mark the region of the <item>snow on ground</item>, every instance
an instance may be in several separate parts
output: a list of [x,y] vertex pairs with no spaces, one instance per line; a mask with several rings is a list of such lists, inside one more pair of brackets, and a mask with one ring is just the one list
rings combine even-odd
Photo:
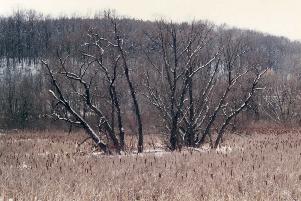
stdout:
[[232,152],[232,148],[229,146],[221,146],[217,148],[216,151],[218,153],[224,154],[231,153]]
[[2,135],[6,135],[5,134],[4,130],[1,130],[0,128],[0,136]]
[[34,142],[38,143],[43,142],[49,142],[49,139],[18,139],[11,141],[15,143],[24,142]]
[[38,153],[38,156],[48,156],[50,154],[47,150],[46,152],[43,153],[43,152]]
[[135,155],[142,156],[149,154],[157,155],[158,156],[162,156],[164,154],[170,153],[163,149],[146,149],[142,152],[144,153],[139,153],[138,155],[137,151],[135,151],[131,154]]
[[[119,155],[118,155],[119,157],[130,156],[143,156],[147,155],[152,154],[156,156],[160,156],[159,157],[163,155],[163,154],[167,154],[172,152],[169,152],[163,149],[146,149],[142,152],[144,153],[137,153],[137,151],[134,151],[130,153],[123,152]],[[104,153],[102,152],[94,152],[90,154],[93,156],[104,156]],[[115,157],[114,155],[112,156],[107,156],[110,157]],[[88,156],[89,158],[89,155]]]
[[23,160],[22,166],[21,164],[21,168],[26,169],[30,168]]
[[[137,151],[136,151],[129,153],[122,152],[120,155],[118,155],[119,158],[127,156],[138,156],[143,157],[148,155],[152,155],[156,156],[161,157],[164,155],[174,153],[170,151],[166,151],[166,150],[162,148],[158,148],[156,149],[146,149],[142,152],[144,153],[137,153]],[[183,152],[192,151],[200,152],[204,153],[208,153],[212,150],[209,145],[210,144],[206,144],[199,148],[190,148],[182,150]],[[232,152],[234,148],[230,146],[221,146],[214,150],[215,151],[220,154],[227,154]],[[94,152],[92,153],[87,155],[87,157],[93,156],[96,157],[104,156],[104,153],[102,152]],[[116,157],[116,155],[111,155],[113,156],[107,156],[110,157]]]

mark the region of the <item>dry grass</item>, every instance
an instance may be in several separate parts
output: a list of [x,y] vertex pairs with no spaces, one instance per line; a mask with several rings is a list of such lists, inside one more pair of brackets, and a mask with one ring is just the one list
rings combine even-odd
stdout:
[[[91,152],[90,144],[86,144],[78,148],[75,142],[79,142],[85,137],[81,134],[68,135],[57,133],[53,134],[45,133],[0,135],[0,193],[5,200],[12,198],[16,200],[186,200],[301,200],[301,130],[285,129],[263,129],[257,131],[251,130],[247,133],[227,140],[224,148],[219,151],[187,150],[171,153],[164,152],[140,155],[131,154],[123,156],[105,156]],[[147,139],[149,145],[155,144],[153,139]]]

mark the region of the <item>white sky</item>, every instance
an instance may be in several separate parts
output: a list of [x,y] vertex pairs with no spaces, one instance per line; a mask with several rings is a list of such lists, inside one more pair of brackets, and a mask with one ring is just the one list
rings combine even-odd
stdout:
[[13,9],[21,8],[34,9],[43,13],[57,16],[63,14],[91,15],[96,11],[110,8],[116,10],[118,15],[124,15],[141,19],[147,19],[154,20],[162,17],[174,21],[187,21],[195,19],[197,20],[201,19],[203,20],[207,19],[218,24],[226,23],[233,26],[244,28],[248,28],[270,33],[276,35],[286,36],[294,40],[301,40],[301,0],[0,0],[0,15],[6,15],[11,13]]

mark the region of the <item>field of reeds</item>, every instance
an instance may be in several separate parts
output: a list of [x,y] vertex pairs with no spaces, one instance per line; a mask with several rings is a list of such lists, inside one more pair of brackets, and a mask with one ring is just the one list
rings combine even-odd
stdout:
[[[137,155],[130,151],[125,155],[105,156],[91,149],[92,145],[89,141],[79,146],[77,145],[86,137],[80,133],[70,134],[57,132],[49,133],[10,133],[0,135],[0,200],[106,200],[193,200],[301,200],[301,129],[256,129],[227,136],[223,145],[217,150],[210,150],[205,146],[199,149],[184,149],[180,152],[168,152],[160,147],[160,138],[156,136],[147,136],[146,153]],[[135,143],[128,139],[128,144]]]

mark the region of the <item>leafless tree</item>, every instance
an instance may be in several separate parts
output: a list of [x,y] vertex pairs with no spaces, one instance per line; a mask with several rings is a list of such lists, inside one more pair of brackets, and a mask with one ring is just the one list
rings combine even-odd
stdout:
[[129,66],[129,64],[127,58],[127,54],[124,48],[123,41],[120,30],[118,29],[118,25],[117,23],[118,19],[111,18],[109,15],[108,17],[112,22],[114,28],[114,32],[116,44],[115,46],[117,46],[121,58],[125,76],[127,81],[133,103],[134,108],[138,126],[138,151],[139,153],[143,152],[143,130],[142,123],[141,114],[137,98],[135,89],[132,81],[130,77]]
[[[55,89],[51,91],[52,94],[58,102],[67,112],[64,118],[56,112],[55,115],[58,119],[64,120],[70,123],[78,125],[84,128],[97,145],[105,152],[109,152],[108,144],[102,141],[98,135],[103,131],[108,137],[114,147],[118,152],[125,149],[125,134],[122,117],[121,107],[117,90],[124,90],[124,85],[118,89],[118,85],[125,76],[131,96],[137,119],[138,127],[138,152],[143,152],[143,139],[142,124],[138,101],[136,96],[136,92],[132,81],[130,75],[127,53],[124,47],[123,40],[121,37],[121,33],[118,28],[118,19],[107,16],[108,22],[113,31],[113,35],[111,34],[105,37],[97,33],[94,29],[90,29],[88,36],[88,41],[83,44],[83,49],[81,50],[82,60],[81,64],[76,64],[79,62],[66,62],[71,60],[68,55],[65,59],[58,55],[59,63],[56,67],[58,70],[55,74],[49,64],[45,61],[42,62],[47,69]],[[94,131],[93,128],[85,118],[86,112],[81,115],[70,103],[70,99],[63,92],[62,88],[67,86],[59,86],[56,78],[56,74],[62,75],[65,80],[69,81],[74,94],[84,101],[84,108],[89,108],[89,111],[94,113],[97,117],[99,122],[98,124],[99,134]],[[107,88],[111,110],[109,115],[105,113],[105,109],[101,109],[99,103],[95,102],[97,91],[99,83]],[[115,115],[116,113],[119,134],[117,139],[115,129]],[[102,84],[104,80],[107,84]]]
[[[86,103],[93,112],[100,118],[99,125],[103,125],[105,129],[110,135],[114,144],[114,145],[118,145],[116,138],[108,121],[101,111],[92,103],[92,99],[90,89],[92,78],[89,83],[84,80],[84,72],[78,75],[78,74],[68,71],[65,65],[66,63],[66,59],[59,58],[59,71],[56,72],[52,70],[49,63],[45,61],[41,61],[46,68],[52,84],[55,90],[49,90],[52,95],[57,101],[57,106],[62,106],[67,112],[64,116],[54,111],[53,115],[55,115],[59,120],[63,120],[69,123],[81,126],[92,139],[99,148],[106,153],[110,152],[106,143],[101,139],[97,133],[87,121],[83,117],[79,112],[75,110],[74,106],[71,105],[71,101],[69,100],[67,95],[63,93],[62,86],[59,85],[57,75],[61,75],[70,80],[76,82],[80,83],[84,90],[83,94],[80,94],[84,99]],[[79,70],[82,71],[82,69]]]
[[[175,24],[162,22],[157,22],[157,27],[154,33],[147,35],[155,48],[156,48],[157,53],[152,56],[148,53],[146,53],[146,57],[153,68],[152,76],[148,69],[146,72],[146,80],[145,85],[148,92],[146,96],[150,102],[152,104],[158,109],[166,124],[166,126],[170,133],[170,145],[172,150],[174,150],[182,145],[183,136],[179,135],[179,128],[185,114],[185,104],[188,91],[191,95],[193,77],[200,71],[211,65],[216,59],[216,55],[209,58],[204,61],[200,60],[198,56],[203,48],[207,45],[210,29],[205,25],[190,25],[184,24],[178,27]],[[193,121],[193,100],[190,98],[190,117],[190,121]],[[192,137],[189,129],[188,133],[190,142],[193,137]],[[187,123],[189,127],[191,124]]]
[[[206,55],[203,51],[204,49],[208,50],[212,35],[218,37],[211,32],[210,27],[203,25],[190,25],[188,30],[184,25],[176,27],[171,23],[158,22],[155,34],[148,34],[149,39],[157,46],[158,55],[153,58],[147,54],[147,58],[154,70],[151,74],[149,70],[146,70],[146,81],[145,85],[148,92],[146,96],[150,101],[158,110],[166,123],[166,126],[170,132],[170,143],[172,151],[184,143],[188,146],[197,146],[203,143],[208,135],[212,147],[217,147],[224,133],[226,128],[234,117],[240,113],[248,104],[257,89],[257,85],[262,76],[265,71],[261,72],[257,70],[257,64],[249,64],[243,61],[243,55],[249,50],[246,46],[244,38],[237,38],[230,32],[220,37],[220,45],[214,48],[215,54]],[[234,107],[234,102],[230,98],[236,95],[234,88],[238,88],[243,84],[239,81],[252,72],[256,74],[251,83],[253,83],[246,93],[242,96],[240,101]],[[217,138],[214,144],[211,134],[213,128],[217,129],[217,124],[222,121],[223,122],[221,127],[217,131]],[[154,83],[150,80],[156,80]]]
[[259,104],[264,116],[266,116],[275,123],[280,124],[295,123],[300,120],[300,115],[298,111],[300,111],[299,103],[300,101],[300,87],[298,79],[295,75],[290,74],[286,76],[277,73],[272,70],[270,70],[267,75],[265,81],[266,88],[260,98]]
[[[205,137],[209,136],[211,147],[217,148],[220,143],[226,128],[230,125],[231,120],[237,116],[242,111],[246,108],[257,90],[261,88],[256,87],[267,69],[257,62],[250,62],[247,58],[246,54],[253,54],[249,48],[247,39],[239,35],[238,36],[230,31],[228,32],[221,36],[220,45],[222,50],[220,56],[222,75],[219,79],[224,86],[225,84],[222,94],[218,99],[217,104],[209,118],[210,119],[205,127],[203,135],[200,141],[200,143],[204,142]],[[217,137],[214,143],[210,132],[211,132],[213,125],[217,131]],[[214,124],[218,122],[222,122],[220,127]],[[243,85],[247,88],[245,91],[241,90]],[[249,79],[246,84],[243,80]],[[238,91],[245,92],[239,95]],[[262,67],[264,70],[261,71]]]

